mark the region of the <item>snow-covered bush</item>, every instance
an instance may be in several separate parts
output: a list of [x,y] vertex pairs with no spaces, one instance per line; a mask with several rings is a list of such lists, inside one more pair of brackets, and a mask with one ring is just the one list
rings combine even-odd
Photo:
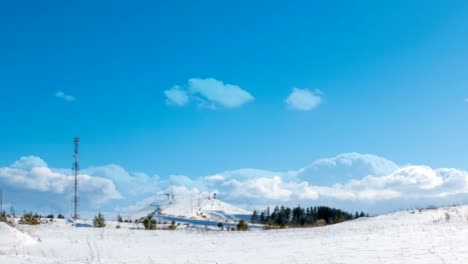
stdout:
[[93,226],[98,228],[102,228],[106,226],[106,223],[104,215],[103,216],[100,212],[97,216],[96,215],[93,221]]

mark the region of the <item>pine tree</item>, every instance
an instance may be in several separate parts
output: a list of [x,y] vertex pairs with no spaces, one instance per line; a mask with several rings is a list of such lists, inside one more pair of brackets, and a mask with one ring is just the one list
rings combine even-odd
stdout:
[[93,226],[97,228],[102,228],[106,226],[106,223],[104,215],[100,213],[98,213],[98,214],[93,220]]
[[252,215],[251,218],[251,222],[253,223],[257,223],[258,221],[258,215],[256,210],[254,210]]
[[155,219],[153,219],[152,215],[148,215],[143,221],[143,224],[146,230],[155,230],[156,228],[157,223]]
[[120,224],[121,223],[123,222],[123,219],[121,215],[119,214],[118,213],[117,220]]
[[266,222],[266,218],[265,213],[263,210],[260,214],[260,223],[265,224]]

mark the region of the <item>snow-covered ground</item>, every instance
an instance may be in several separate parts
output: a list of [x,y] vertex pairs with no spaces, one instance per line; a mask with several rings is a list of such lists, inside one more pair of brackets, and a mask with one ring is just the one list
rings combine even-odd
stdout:
[[468,263],[468,205],[433,210],[411,211],[400,212],[371,218],[363,218],[331,226],[311,228],[244,232],[220,231],[209,231],[182,229],[174,231],[164,230],[149,231],[130,229],[133,224],[125,224],[119,229],[114,228],[116,223],[111,223],[105,228],[75,228],[63,221],[35,226],[17,226],[20,232],[0,223],[0,263],[205,263],[360,263],[410,263],[414,264],[449,263]]

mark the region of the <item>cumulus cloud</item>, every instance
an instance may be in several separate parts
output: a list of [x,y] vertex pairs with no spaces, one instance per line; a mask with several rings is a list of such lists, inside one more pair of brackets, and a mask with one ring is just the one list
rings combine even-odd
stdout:
[[189,101],[189,97],[187,91],[181,89],[179,86],[175,85],[171,89],[164,91],[166,98],[166,102],[171,105],[180,106],[185,106]]
[[189,103],[190,100],[196,102],[199,106],[214,109],[218,107],[232,108],[236,108],[254,100],[254,97],[248,92],[237,85],[225,83],[219,80],[212,78],[208,78],[204,79],[200,78],[192,78],[187,81],[186,90],[177,85],[170,89],[164,92],[168,103],[177,106],[183,106]]
[[333,206],[339,206],[351,210],[360,210],[364,209],[374,212],[385,212],[398,208],[406,208],[414,206],[421,206],[459,203],[468,200],[460,197],[468,193],[468,172],[457,169],[436,169],[426,166],[399,166],[395,163],[384,158],[370,154],[346,153],[329,158],[320,159],[303,168],[296,170],[281,172],[253,169],[243,169],[223,172],[197,178],[191,178],[184,176],[178,176],[165,186],[177,186],[196,189],[201,192],[217,191],[220,198],[234,204],[246,206],[246,209],[257,209],[262,206],[284,204],[288,205],[307,204],[313,205],[321,204]]
[[120,166],[115,164],[109,164],[109,165],[90,167],[82,171],[91,176],[104,178],[110,180],[117,186],[118,190],[122,193],[128,198],[135,195],[139,195],[143,194],[152,193],[157,187],[157,183],[160,177],[156,175],[150,176],[144,173],[138,172],[134,173],[130,173]]
[[[45,195],[39,196],[44,199],[30,199],[29,204],[47,204],[53,202],[49,200],[51,196],[46,195],[48,192],[56,198],[68,201],[73,185],[73,178],[71,174],[62,173],[66,170],[56,170],[48,167],[45,161],[35,156],[23,157],[16,161],[11,166],[0,168],[0,184],[8,188],[12,188],[18,192],[18,194],[25,193],[27,197],[31,197],[36,193],[42,193]],[[86,198],[82,199],[83,206],[87,203],[92,203],[96,206],[114,199],[120,199],[122,197],[111,180],[100,177],[94,177],[84,174],[80,174],[78,178],[80,185],[80,191]]]
[[65,94],[65,93],[61,91],[57,91],[54,95],[56,97],[70,102],[75,101],[75,97],[71,95]]
[[[268,205],[327,205],[350,210],[366,210],[372,213],[386,212],[398,208],[433,205],[445,205],[468,202],[468,171],[452,168],[436,168],[412,165],[400,166],[390,160],[370,154],[346,153],[334,157],[319,159],[300,169],[287,171],[273,171],[248,168],[221,172],[209,175],[196,177],[183,175],[172,175],[162,178],[141,173],[130,173],[120,166],[113,164],[83,169],[80,178],[80,190],[83,206],[91,207],[106,203],[119,210],[137,207],[155,198],[158,193],[200,194],[205,195],[215,192],[221,200],[252,210],[262,208]],[[20,200],[25,204],[36,206],[39,203],[55,206],[62,206],[69,199],[73,178],[68,170],[50,168],[45,161],[37,157],[31,156],[21,158],[8,167],[0,168],[0,185],[4,186]]]
[[305,89],[293,88],[293,90],[287,98],[285,102],[290,108],[303,111],[309,111],[314,109],[320,105],[322,101],[322,92],[319,90],[312,91]]
[[221,81],[211,78],[202,79],[198,78],[189,79],[188,84],[189,90],[194,94],[199,95],[205,100],[209,102],[229,108],[239,107],[255,99],[250,93],[242,89],[240,86],[231,84],[226,84]]
[[323,158],[315,161],[297,171],[297,176],[299,179],[307,181],[315,185],[324,185],[329,186],[339,182],[343,182],[352,179],[361,178],[365,176],[372,175],[378,176],[387,175],[399,168],[397,164],[389,160],[375,155],[367,154],[354,153],[348,153],[340,154],[335,157],[329,158]]

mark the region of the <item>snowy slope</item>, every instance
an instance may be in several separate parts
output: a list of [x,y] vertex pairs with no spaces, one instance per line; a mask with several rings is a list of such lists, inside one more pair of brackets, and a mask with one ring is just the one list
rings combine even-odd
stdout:
[[251,215],[252,212],[233,206],[218,199],[214,199],[209,197],[181,196],[173,198],[172,197],[162,198],[136,211],[127,214],[129,219],[137,219],[153,213],[158,213],[162,215],[172,216],[184,218],[215,220],[236,220],[238,215]]
[[29,235],[22,232],[2,222],[0,222],[0,255],[3,254],[9,250],[10,250],[12,245],[20,245],[18,246],[30,244],[36,242],[34,238]]
[[[167,231],[162,230],[150,231],[129,229],[130,224],[116,230],[114,222],[104,229],[90,228],[75,228],[63,223],[48,224],[37,226],[19,226],[23,230],[29,232],[34,236],[40,238],[39,242],[28,244],[12,239],[9,244],[10,250],[4,250],[0,255],[0,263],[123,263],[279,263],[344,263],[348,264],[377,263],[388,264],[392,263],[433,264],[446,263],[457,264],[468,263],[468,206],[460,206],[433,210],[411,211],[401,212],[370,218],[364,218],[335,225],[313,228],[242,232],[214,231],[209,232],[185,230]],[[11,235],[11,230],[0,229],[0,239]]]

